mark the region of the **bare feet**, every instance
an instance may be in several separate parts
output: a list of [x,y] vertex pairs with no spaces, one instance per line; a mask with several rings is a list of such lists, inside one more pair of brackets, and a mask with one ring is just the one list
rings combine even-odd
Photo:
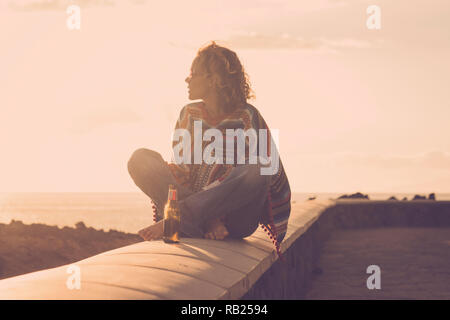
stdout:
[[[215,240],[223,240],[229,233],[222,221],[219,219],[217,219],[212,221],[208,224],[207,231],[204,236],[205,238]],[[162,239],[163,235],[163,220],[162,220],[145,228],[139,231],[138,234],[145,240],[149,241]]]
[[215,219],[209,223],[207,227],[207,231],[204,236],[204,237],[208,239],[219,240],[223,240],[229,233],[224,224],[220,219]]
[[156,223],[149,226],[139,231],[138,233],[143,239],[148,241],[162,239],[163,235],[163,220],[161,220]]

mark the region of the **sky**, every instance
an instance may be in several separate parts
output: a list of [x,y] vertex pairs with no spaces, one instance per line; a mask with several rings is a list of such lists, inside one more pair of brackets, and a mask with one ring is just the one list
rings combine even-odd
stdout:
[[[139,191],[127,172],[127,162],[134,150],[146,147],[159,152],[169,161],[171,136],[180,109],[189,102],[185,80],[198,49],[213,40],[236,51],[250,79],[257,98],[248,102],[260,110],[270,128],[279,130],[279,153],[294,192],[391,192],[450,193],[450,18],[450,2],[443,0],[418,1],[350,0],[247,0],[148,1],[144,0],[0,0],[0,192],[42,192]],[[69,15],[65,10],[72,4],[80,5],[81,30],[70,30],[66,23]],[[367,8],[374,4],[380,7],[381,29],[367,29]]]

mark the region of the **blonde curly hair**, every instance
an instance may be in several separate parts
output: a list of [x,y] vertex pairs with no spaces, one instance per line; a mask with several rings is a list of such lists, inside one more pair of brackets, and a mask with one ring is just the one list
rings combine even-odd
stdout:
[[213,40],[212,43],[199,49],[192,65],[201,66],[204,71],[210,77],[212,85],[215,89],[221,98],[223,108],[225,112],[229,113],[244,105],[248,99],[254,98],[255,96],[250,84],[249,78],[235,52],[229,49],[219,45]]

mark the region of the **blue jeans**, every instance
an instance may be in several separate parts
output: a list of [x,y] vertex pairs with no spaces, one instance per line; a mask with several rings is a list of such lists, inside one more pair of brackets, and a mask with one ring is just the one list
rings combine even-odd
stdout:
[[206,190],[202,190],[195,193],[185,187],[178,184],[172,174],[168,166],[159,153],[145,148],[141,148],[135,151],[128,162],[128,170],[135,183],[155,204],[157,209],[158,219],[163,219],[163,209],[167,199],[169,185],[173,184],[177,188],[181,218],[181,236],[199,238],[203,238],[206,228],[206,223],[214,219],[224,217],[224,223],[231,238],[243,238],[252,234],[257,228],[267,209],[266,196],[269,188],[271,176],[260,175],[260,165],[248,164],[235,166],[228,176],[219,184]]

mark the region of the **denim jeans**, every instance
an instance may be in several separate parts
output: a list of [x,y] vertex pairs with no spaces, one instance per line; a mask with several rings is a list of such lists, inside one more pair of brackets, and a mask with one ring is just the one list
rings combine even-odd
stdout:
[[167,200],[168,188],[171,183],[177,188],[181,220],[181,235],[187,237],[202,238],[206,231],[205,224],[213,219],[223,217],[225,225],[231,238],[243,238],[252,234],[257,228],[267,207],[266,198],[270,183],[270,176],[260,174],[260,166],[255,164],[236,165],[221,183],[205,190],[194,192],[176,182],[168,166],[159,153],[145,148],[141,148],[135,151],[128,162],[128,171],[136,185],[156,204],[158,219],[162,219],[164,205]]

